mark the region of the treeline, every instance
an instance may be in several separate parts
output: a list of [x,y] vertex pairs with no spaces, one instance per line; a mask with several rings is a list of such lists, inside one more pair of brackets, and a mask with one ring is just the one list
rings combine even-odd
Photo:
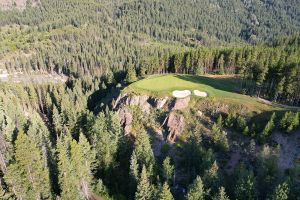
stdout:
[[[299,36],[294,36],[287,39],[281,39],[277,42],[273,44],[254,46],[210,48],[206,47],[194,49],[185,49],[181,47],[175,48],[172,46],[152,46],[144,49],[134,44],[132,40],[120,40],[121,35],[116,34],[116,38],[104,44],[100,38],[103,38],[110,33],[104,31],[101,33],[94,27],[91,33],[91,26],[87,31],[70,26],[66,28],[54,30],[51,32],[50,36],[45,33],[38,35],[41,39],[32,42],[31,47],[34,47],[34,51],[28,46],[23,47],[21,41],[17,42],[29,56],[24,56],[24,53],[15,53],[11,50],[11,55],[17,55],[10,59],[6,59],[7,52],[2,52],[4,63],[6,68],[12,71],[16,71],[20,70],[26,73],[46,72],[51,73],[63,73],[67,75],[77,77],[87,76],[95,77],[104,75],[109,76],[120,82],[130,70],[140,77],[147,75],[163,73],[185,73],[201,75],[204,74],[235,74],[239,76],[240,81],[237,85],[237,89],[241,92],[286,104],[295,105],[299,105],[300,92],[299,80],[300,74],[299,69],[299,57],[300,53],[299,46]],[[35,36],[35,29],[16,27],[12,30],[20,31],[20,34],[15,34],[19,37],[30,38]],[[98,42],[91,42],[96,38],[95,34],[99,38]],[[10,29],[4,30],[4,34],[8,34]],[[22,36],[21,33],[26,33],[27,30],[27,36]],[[131,47],[126,46],[131,43]],[[48,44],[45,48],[44,44]]]
[[15,24],[20,24],[53,28],[70,24],[77,26],[81,26],[85,24],[93,24],[100,28],[103,25],[110,25],[118,31],[122,30],[126,30],[132,33],[144,33],[154,38],[162,40],[177,41],[190,45],[195,45],[203,43],[209,43],[212,41],[222,41],[231,42],[245,40],[251,42],[255,42],[276,36],[286,34],[290,34],[299,29],[297,12],[299,9],[299,5],[293,1],[288,2],[280,0],[272,1],[227,1],[191,0],[183,2],[178,0],[172,2],[166,1],[142,1],[138,0],[132,1],[126,1],[118,0],[113,4],[107,1],[86,0],[84,3],[75,0],[67,1],[59,1],[41,0],[41,6],[34,8],[28,8],[22,12],[15,11],[0,12],[0,25]]
[[184,73],[201,75],[206,74],[233,74],[238,75],[240,80],[237,87],[241,92],[288,104],[297,106],[300,102],[300,68],[299,66],[300,62],[299,57],[300,53],[297,41],[296,45],[282,46],[278,47],[252,46],[225,48],[201,48],[194,50],[179,53],[165,57],[151,58],[143,60],[139,71],[140,75],[162,73]]
[[[270,2],[266,1],[259,3],[255,1],[193,1],[184,2],[180,1],[173,2],[165,1],[117,1],[113,4],[109,2],[90,0],[83,2],[73,0],[69,1],[59,1],[41,0],[41,6],[33,8],[29,7],[22,12],[16,10],[8,11],[0,11],[1,39],[0,55],[2,67],[10,71],[19,70],[30,73],[34,70],[71,74],[75,76],[90,75],[100,75],[105,74],[109,71],[125,71],[130,64],[141,70],[142,61],[150,57],[155,61],[159,57],[169,58],[171,54],[183,49],[182,47],[198,47],[204,45],[214,45],[245,41],[260,43],[276,36],[282,36],[298,30],[297,23],[297,15],[298,5],[293,2],[288,2],[289,6],[285,6],[287,2],[279,0]],[[17,28],[7,28],[17,24]],[[278,12],[282,10],[287,12]]]

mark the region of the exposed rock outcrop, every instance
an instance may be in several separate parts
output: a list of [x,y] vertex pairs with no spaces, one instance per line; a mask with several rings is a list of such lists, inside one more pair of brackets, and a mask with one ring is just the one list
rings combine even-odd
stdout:
[[175,99],[170,105],[170,110],[181,110],[187,108],[189,104],[190,98],[191,97],[185,97],[187,98]]
[[174,143],[178,137],[182,132],[184,128],[185,125],[184,118],[183,116],[175,112],[171,112],[169,115],[167,125],[169,133],[167,139],[169,143]]
[[154,107],[157,109],[162,109],[167,103],[169,99],[169,97],[165,97],[163,98],[157,98],[159,99],[155,98],[154,99]]
[[143,112],[148,113],[149,113],[151,106],[148,101],[149,101],[150,97],[148,96],[138,96],[123,94],[124,95],[120,95],[113,103],[113,109],[119,110],[121,108],[125,106],[139,106],[142,110]]
[[176,99],[168,97],[158,98],[144,95],[140,96],[130,95],[126,94],[122,94],[112,103],[113,109],[118,110],[119,117],[124,128],[125,134],[129,134],[130,132],[132,122],[134,117],[130,111],[130,107],[129,109],[128,106],[139,106],[145,115],[149,114],[151,109],[163,109],[168,112],[170,112],[162,126],[166,123],[167,128],[169,133],[166,140],[170,143],[174,143],[178,137],[182,132],[184,128],[185,123],[184,122],[184,116],[177,113],[176,111],[184,109],[188,107],[190,101],[190,97]]
[[125,108],[120,109],[118,112],[119,117],[121,124],[124,128],[125,134],[129,134],[131,129],[131,125],[133,120],[133,116],[132,115],[128,109],[124,107]]

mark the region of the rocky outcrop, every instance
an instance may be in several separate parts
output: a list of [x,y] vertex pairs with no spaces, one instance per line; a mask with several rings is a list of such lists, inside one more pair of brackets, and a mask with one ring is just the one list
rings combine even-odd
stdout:
[[162,109],[167,103],[169,99],[169,97],[165,97],[163,98],[154,98],[154,99],[153,103],[154,102],[153,106],[157,109]]
[[125,108],[120,109],[118,112],[119,117],[121,124],[124,128],[124,130],[125,134],[129,134],[131,129],[131,125],[133,120],[133,116],[132,115],[128,109],[124,107]]
[[181,110],[187,108],[189,104],[190,98],[191,97],[185,97],[187,98],[175,99],[170,105],[170,110]]
[[169,133],[167,139],[169,143],[174,143],[180,134],[181,134],[183,130],[185,125],[184,118],[183,116],[173,111],[169,115],[167,125]]
[[125,106],[139,106],[142,110],[143,112],[148,113],[149,113],[151,106],[148,101],[149,101],[150,97],[148,96],[138,96],[123,94],[124,95],[120,95],[113,103],[113,109],[119,110],[121,108]]
[[113,109],[118,110],[119,117],[124,128],[125,134],[129,134],[130,132],[132,122],[134,117],[127,106],[139,106],[145,115],[149,114],[151,109],[163,109],[168,112],[170,112],[162,126],[166,123],[167,128],[169,133],[166,140],[170,143],[174,143],[178,137],[182,132],[184,128],[185,123],[184,122],[184,116],[179,114],[175,111],[186,109],[189,105],[190,97],[176,99],[168,97],[158,98],[144,95],[140,96],[134,95],[122,94],[112,103]]

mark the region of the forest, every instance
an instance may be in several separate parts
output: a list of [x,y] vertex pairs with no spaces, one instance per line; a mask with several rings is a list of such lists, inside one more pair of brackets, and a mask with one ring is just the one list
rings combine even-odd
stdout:
[[[296,200],[300,198],[299,128],[300,124],[300,4],[295,0],[119,0],[45,0],[35,1],[27,0],[24,8],[0,9],[0,77],[9,74],[8,81],[0,81],[0,199],[56,199],[121,200],[125,199],[148,200],[227,200],[231,199],[242,200],[262,199],[277,200]],[[120,115],[122,110],[115,107],[114,102],[130,84],[151,75],[186,74],[204,77],[212,76],[234,78],[234,92],[250,98],[262,99],[270,104],[260,106],[266,110],[211,97],[205,100],[193,99],[185,110],[178,110],[173,113],[184,117],[186,125],[182,133],[173,144],[167,141],[168,133],[164,120],[172,114],[173,110],[151,108],[148,113],[136,105],[121,105],[132,114],[132,129],[128,132]],[[275,137],[290,141],[298,157],[293,166],[282,167],[283,152],[284,146],[273,141]],[[46,82],[30,81],[30,77],[44,74],[67,76],[67,81]],[[161,128],[163,138],[157,154],[157,136],[152,133]],[[237,151],[240,157],[235,166],[228,167]],[[28,81],[14,81],[16,74],[22,74]]]

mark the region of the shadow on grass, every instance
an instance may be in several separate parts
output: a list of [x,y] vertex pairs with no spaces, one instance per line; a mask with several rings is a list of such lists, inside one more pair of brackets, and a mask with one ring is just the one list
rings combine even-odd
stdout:
[[228,78],[216,78],[201,76],[188,75],[184,75],[176,74],[175,77],[183,80],[207,85],[216,89],[225,91],[230,92],[235,92],[239,91],[238,88],[238,79]]

